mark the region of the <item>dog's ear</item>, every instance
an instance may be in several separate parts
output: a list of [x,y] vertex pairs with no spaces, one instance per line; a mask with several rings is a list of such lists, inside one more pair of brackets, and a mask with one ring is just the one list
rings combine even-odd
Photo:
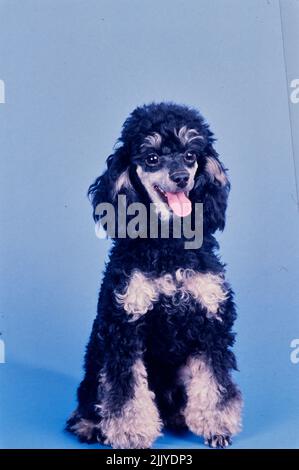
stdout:
[[131,182],[129,167],[129,156],[123,145],[115,151],[115,153],[109,156],[106,161],[107,167],[103,174],[97,178],[93,184],[88,188],[88,195],[93,207],[93,216],[96,222],[98,220],[97,211],[97,207],[102,203],[109,203],[116,207],[118,195],[121,194],[126,195],[128,205],[134,198],[135,191]]
[[220,161],[217,153],[210,143],[205,150],[205,161],[203,169],[197,175],[194,188],[195,202],[203,202],[203,217],[204,231],[208,233],[213,233],[218,229],[222,231],[225,226],[225,216],[228,196],[230,189],[230,184],[228,179],[226,170]]

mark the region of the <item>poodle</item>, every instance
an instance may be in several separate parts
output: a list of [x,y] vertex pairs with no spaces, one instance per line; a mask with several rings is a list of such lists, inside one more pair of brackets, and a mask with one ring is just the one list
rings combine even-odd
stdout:
[[[97,312],[85,356],[85,375],[77,391],[78,406],[67,422],[67,430],[75,434],[82,442],[98,442],[117,448],[150,448],[164,428],[179,432],[188,429],[200,437],[211,447],[223,448],[231,445],[231,437],[241,430],[242,396],[232,377],[232,371],[237,369],[235,356],[231,349],[235,339],[232,328],[236,315],[233,292],[225,277],[225,268],[218,255],[219,247],[214,235],[216,231],[224,229],[228,194],[230,189],[227,172],[214,148],[215,139],[202,115],[194,108],[167,102],[137,107],[124,123],[120,138],[113,154],[108,157],[106,170],[90,187],[88,193],[93,206],[94,220],[108,231],[107,213],[115,215],[112,247],[99,294]],[[178,221],[189,220],[194,229],[202,225],[202,241],[198,248],[186,248],[184,234],[174,236],[174,228],[169,228],[167,237],[162,235],[163,226],[174,219]],[[130,236],[123,230],[129,226],[138,204],[146,209],[155,208],[138,222],[139,229]],[[149,213],[156,213],[159,227],[158,236],[149,236],[146,230],[152,219]],[[197,203],[202,207],[202,224],[194,217]],[[120,219],[118,205],[125,206],[128,220]]]

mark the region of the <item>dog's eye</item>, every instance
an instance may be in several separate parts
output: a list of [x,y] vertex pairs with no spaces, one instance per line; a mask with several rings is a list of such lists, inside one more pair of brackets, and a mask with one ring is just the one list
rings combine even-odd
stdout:
[[151,153],[153,154],[148,155],[145,160],[146,164],[150,166],[154,166],[158,164],[159,162],[159,156],[157,154]]
[[185,160],[190,163],[191,163],[195,162],[197,158],[197,154],[195,152],[191,151],[187,152],[186,153],[184,156]]

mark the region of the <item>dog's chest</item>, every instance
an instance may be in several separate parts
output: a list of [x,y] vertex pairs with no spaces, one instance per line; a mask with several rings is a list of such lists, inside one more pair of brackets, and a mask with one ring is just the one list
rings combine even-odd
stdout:
[[221,304],[227,299],[227,290],[224,278],[221,274],[216,274],[209,272],[203,273],[188,269],[178,269],[172,273],[166,273],[159,276],[151,276],[138,270],[134,270],[126,283],[125,288],[121,291],[115,290],[116,301],[122,306],[124,310],[129,316],[130,321],[135,321],[144,315],[151,315],[152,310],[167,312],[167,315],[173,316],[178,314],[178,310],[182,313],[194,309],[200,311],[204,311],[208,318],[220,318]]
[[192,351],[201,351],[205,350],[205,345],[216,320],[207,317],[207,312],[193,296],[189,295],[182,297],[181,293],[178,289],[172,297],[168,296],[162,295],[159,302],[156,303],[151,311],[144,315],[141,321],[145,322],[144,334],[147,354],[156,362],[166,364],[180,364],[190,355]]

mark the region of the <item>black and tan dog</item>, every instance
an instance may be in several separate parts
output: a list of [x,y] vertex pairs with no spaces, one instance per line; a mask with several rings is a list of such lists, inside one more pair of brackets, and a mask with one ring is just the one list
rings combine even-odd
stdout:
[[231,436],[240,431],[242,402],[240,392],[231,379],[231,371],[237,367],[232,349],[234,334],[231,330],[236,316],[232,291],[224,277],[224,267],[216,253],[218,245],[213,235],[216,230],[224,228],[229,184],[226,172],[213,146],[213,135],[201,115],[196,110],[170,103],[160,103],[137,108],[125,122],[117,150],[107,158],[107,169],[89,189],[95,217],[99,203],[106,202],[116,206],[119,195],[125,195],[127,204],[141,201],[146,207],[153,203],[161,220],[192,215],[196,203],[203,203],[203,243],[197,250],[184,248],[184,236],[177,238],[120,238],[115,236],[109,262],[104,275],[98,302],[98,310],[85,357],[85,376],[78,390],[78,407],[69,420],[66,427],[83,441],[92,442],[98,441],[119,448],[149,448],[164,428],[187,428],[204,439],[211,447],[227,447],[231,442]]

